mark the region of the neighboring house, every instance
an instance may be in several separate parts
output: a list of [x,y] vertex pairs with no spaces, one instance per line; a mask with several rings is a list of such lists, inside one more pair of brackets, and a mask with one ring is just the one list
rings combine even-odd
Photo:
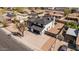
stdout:
[[45,12],[38,14],[39,17],[42,16],[46,15],[45,14]]
[[79,20],[79,13],[71,13],[73,14],[70,14],[64,19],[68,21],[73,21],[78,22]]
[[72,7],[68,9],[71,9],[71,12],[73,13],[77,12],[75,13],[79,13],[79,8],[75,7],[74,8]]
[[75,49],[77,45],[77,48],[79,48],[79,44],[78,46],[79,42],[78,42],[79,38],[78,38],[79,34],[78,36],[79,31],[76,29],[68,28],[68,29],[65,36],[66,41],[70,43],[69,44],[73,45],[73,46]]
[[22,21],[21,20],[27,21],[28,19],[28,15],[26,14],[17,14],[16,16],[16,20]]
[[54,10],[57,11],[64,11],[65,8],[69,8],[67,7],[55,7]]
[[29,13],[29,17],[37,17],[39,15],[35,12],[33,11],[32,10],[30,15]]
[[60,19],[60,18],[64,17],[64,12],[60,11],[49,11],[48,14],[56,18],[56,19]]
[[1,15],[7,20],[13,20],[15,15],[12,11],[6,11],[5,14]]
[[54,10],[57,11],[64,11],[65,8],[70,9],[72,13],[77,12],[79,13],[79,8],[75,7],[55,7]]
[[48,10],[53,10],[55,8],[53,7],[46,7],[43,9]]
[[29,19],[27,23],[29,30],[35,33],[40,34],[44,34],[46,32],[44,31],[48,31],[51,27],[54,27],[55,19],[54,17],[50,17],[49,15],[49,17],[45,16],[42,17],[32,18]]
[[12,11],[13,9],[13,7],[7,7],[5,8],[9,11]]

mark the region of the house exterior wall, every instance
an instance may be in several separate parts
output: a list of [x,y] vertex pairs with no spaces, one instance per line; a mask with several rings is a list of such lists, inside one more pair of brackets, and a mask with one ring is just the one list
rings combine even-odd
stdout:
[[50,22],[49,24],[45,25],[45,27],[40,34],[44,34],[46,30],[47,32],[48,30],[52,28],[50,27],[54,27],[54,21]]

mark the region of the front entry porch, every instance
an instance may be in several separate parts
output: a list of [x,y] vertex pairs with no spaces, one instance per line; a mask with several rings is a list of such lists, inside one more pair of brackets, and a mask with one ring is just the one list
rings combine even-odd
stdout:
[[36,34],[40,34],[40,31],[36,30],[31,28],[31,31]]

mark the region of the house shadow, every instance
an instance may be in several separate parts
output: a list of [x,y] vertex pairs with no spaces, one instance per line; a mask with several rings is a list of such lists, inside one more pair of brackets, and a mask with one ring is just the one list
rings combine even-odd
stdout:
[[[67,42],[68,43],[68,48],[72,49],[77,51],[77,49],[76,49],[76,40],[75,40],[75,37],[72,36],[66,35],[64,37],[66,38],[64,38],[64,42]],[[69,39],[69,38],[71,38]],[[72,39],[70,40],[70,39]]]
[[72,49],[77,51],[76,46],[76,44],[74,44],[68,43],[68,48]]
[[32,49],[27,46],[26,46],[23,44],[19,42],[15,39],[8,35],[1,29],[0,30],[0,51],[34,51]]
[[34,32],[30,31],[32,30],[27,30],[30,32],[36,35],[40,35],[40,33]]
[[52,33],[47,31],[45,31],[45,34],[52,37],[56,37],[57,34]]

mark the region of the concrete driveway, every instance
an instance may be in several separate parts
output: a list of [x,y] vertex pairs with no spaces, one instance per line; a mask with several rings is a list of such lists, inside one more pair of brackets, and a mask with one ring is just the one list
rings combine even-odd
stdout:
[[[38,35],[28,31],[25,31],[24,35],[25,36],[20,39],[18,39],[19,41],[28,46],[34,50],[36,51],[41,50],[42,51],[44,49],[41,49],[42,47],[51,37],[46,35]],[[47,49],[48,49],[48,48],[47,47]]]

